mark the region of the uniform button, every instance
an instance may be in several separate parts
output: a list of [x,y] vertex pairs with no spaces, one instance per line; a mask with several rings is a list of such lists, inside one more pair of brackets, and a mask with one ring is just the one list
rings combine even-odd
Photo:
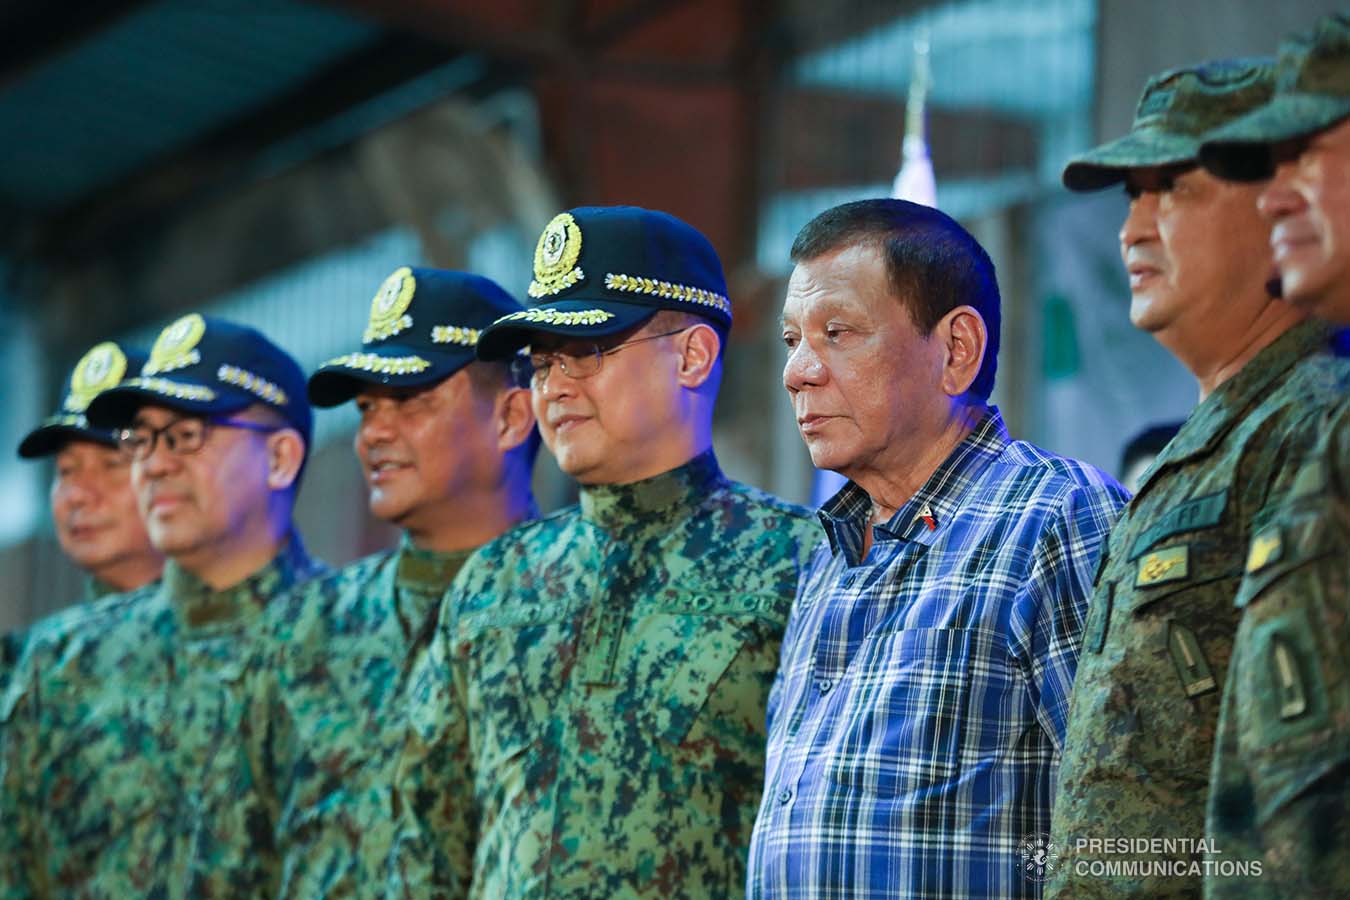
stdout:
[[819,692],[825,693],[831,690],[833,686],[833,681],[829,679],[821,679],[817,681],[816,686]]
[[791,790],[783,789],[777,794],[777,799],[780,805],[788,803],[791,800],[792,794]]

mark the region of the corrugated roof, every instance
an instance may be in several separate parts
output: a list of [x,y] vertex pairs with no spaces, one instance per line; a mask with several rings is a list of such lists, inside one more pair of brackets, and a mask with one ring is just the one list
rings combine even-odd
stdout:
[[75,47],[48,58],[0,92],[0,133],[5,143],[4,166],[0,168],[0,205],[36,212],[60,209],[86,195],[181,149],[226,123],[258,108],[346,56],[376,41],[384,33],[379,27],[332,9],[288,0],[162,0],[136,10]]

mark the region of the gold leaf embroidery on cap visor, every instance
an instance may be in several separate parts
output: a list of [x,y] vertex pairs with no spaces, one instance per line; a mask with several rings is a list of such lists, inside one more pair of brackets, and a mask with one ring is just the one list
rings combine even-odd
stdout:
[[511,313],[496,320],[495,324],[522,321],[568,327],[602,324],[615,316],[612,312],[601,309],[594,309],[575,311],[564,311],[548,308],[534,308]]
[[351,353],[328,360],[321,365],[323,369],[331,366],[350,368],[378,374],[391,374],[395,375],[416,374],[424,371],[431,366],[428,361],[418,356],[394,357],[385,357],[370,353]]
[[676,284],[661,280],[625,274],[608,273],[605,277],[605,285],[608,289],[624,292],[659,296],[663,298],[709,307],[731,316],[731,304],[726,296],[712,291],[687,285]]
[[480,329],[448,325],[433,326],[431,338],[434,343],[447,344],[457,344],[465,346],[476,346],[480,336]]
[[224,364],[217,369],[217,378],[221,381],[241,388],[276,406],[285,406],[289,402],[286,393],[279,386],[256,374],[232,365]]

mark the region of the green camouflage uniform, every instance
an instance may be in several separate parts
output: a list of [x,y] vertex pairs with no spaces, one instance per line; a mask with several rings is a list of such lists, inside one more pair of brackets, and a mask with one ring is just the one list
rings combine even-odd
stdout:
[[1094,588],[1072,700],[1053,820],[1054,843],[1063,856],[1046,896],[1073,900],[1132,897],[1146,898],[1199,897],[1201,870],[1110,874],[1091,865],[1189,865],[1196,857],[1183,850],[1132,852],[1078,850],[1079,840],[1157,838],[1200,840],[1221,694],[1239,614],[1233,604],[1259,511],[1288,488],[1293,475],[1289,462],[1305,453],[1311,436],[1302,421],[1308,410],[1331,405],[1350,382],[1350,362],[1331,356],[1326,326],[1304,322],[1276,340],[1202,402],[1145,476],[1139,491],[1114,528]]
[[762,788],[766,705],[799,572],[821,534],[810,512],[724,478],[711,451],[678,468],[635,484],[583,487],[580,505],[511,531],[472,556],[447,597],[430,649],[411,678],[409,750],[400,765],[394,803],[406,811],[392,875],[408,896],[725,898],[743,894],[746,853]]
[[1305,427],[1324,436],[1316,452],[1302,467],[1291,491],[1252,541],[1236,604],[1241,613],[1220,720],[1207,827],[1217,851],[1213,864],[1260,862],[1260,872],[1232,866],[1209,875],[1206,896],[1215,900],[1280,897],[1299,898],[1350,897],[1350,821],[1345,817],[1350,787],[1350,403],[1327,415],[1313,417]]
[[[89,606],[99,599],[118,593],[112,587],[94,577],[88,577],[81,601],[47,616],[25,629],[10,632],[0,635],[0,710],[7,709],[6,698],[12,676],[17,672],[30,670],[34,663],[26,658],[27,648],[33,646],[38,659],[48,659],[57,652],[53,645],[67,641],[79,623],[85,619]],[[3,741],[4,716],[0,714],[0,742]],[[0,768],[4,763],[4,754],[0,751]]]
[[230,801],[243,763],[237,690],[257,619],[268,598],[319,572],[295,534],[266,568],[232,588],[217,593],[170,562],[160,584],[105,598],[85,609],[66,640],[28,647],[24,683],[12,683],[4,708],[5,740],[0,810],[0,897],[197,897],[254,896],[274,862],[267,830],[255,830],[259,810]]
[[415,549],[406,537],[398,550],[374,555],[307,584],[272,605],[264,619],[262,655],[248,676],[247,694],[253,709],[245,718],[251,767],[257,776],[256,788],[271,814],[282,864],[279,897],[324,897],[374,891],[393,835],[388,790],[407,725],[396,712],[411,659],[429,640],[439,601],[471,551],[437,553]]

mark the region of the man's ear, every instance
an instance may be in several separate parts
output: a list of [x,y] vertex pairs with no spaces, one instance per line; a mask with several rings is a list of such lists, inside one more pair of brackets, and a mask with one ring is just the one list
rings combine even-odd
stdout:
[[966,393],[979,375],[987,348],[987,331],[981,314],[971,306],[963,305],[952,310],[943,317],[935,331],[945,343],[946,359],[941,383],[944,393],[952,397],[958,397]]
[[684,334],[683,350],[678,377],[681,386],[692,389],[700,388],[711,377],[718,358],[721,341],[716,331],[707,324],[697,324],[689,328]]
[[517,387],[509,387],[497,395],[494,411],[494,420],[496,424],[498,449],[504,453],[516,448],[527,440],[534,428],[536,422],[531,402],[531,391]]
[[299,432],[291,428],[282,428],[268,437],[268,487],[273,490],[284,490],[291,487],[297,479],[305,457],[305,443]]

